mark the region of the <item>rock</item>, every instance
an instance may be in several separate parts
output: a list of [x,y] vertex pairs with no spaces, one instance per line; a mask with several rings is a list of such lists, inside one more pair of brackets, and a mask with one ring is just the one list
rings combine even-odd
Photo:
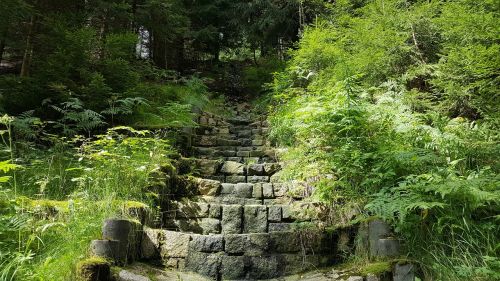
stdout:
[[250,130],[245,130],[238,132],[237,136],[241,138],[248,138],[252,135],[252,131]]
[[273,186],[274,196],[279,197],[283,197],[287,195],[288,190],[288,186],[287,184],[279,183],[274,183]]
[[245,198],[251,198],[252,196],[253,188],[253,184],[247,183],[237,183],[234,190],[234,194],[236,197]]
[[399,244],[399,240],[391,238],[386,238],[382,239],[379,239],[377,243],[377,247],[376,251],[375,256],[382,257],[395,257],[399,255],[399,250],[400,246]]
[[200,252],[220,252],[224,250],[224,239],[222,235],[195,235],[194,237],[193,235],[193,240],[191,240],[189,245],[190,249]]
[[198,190],[201,195],[211,196],[215,196],[219,194],[221,188],[221,184],[220,181],[215,180],[205,179],[198,178],[196,182],[197,182]]
[[302,243],[298,233],[290,231],[285,232],[275,232],[269,233],[270,237],[270,246],[272,251],[279,253],[295,253],[301,251],[302,247],[301,248]]
[[274,198],[273,185],[274,184],[268,183],[264,183],[262,184],[263,196],[265,198]]
[[222,205],[222,233],[227,234],[232,234],[241,233],[242,225],[243,208],[239,205]]
[[255,183],[254,185],[253,183],[253,187],[252,196],[254,198],[259,199],[263,198],[263,194],[262,185],[264,184],[260,183]]
[[414,270],[414,266],[411,264],[396,264],[394,268],[393,276],[393,280],[396,281],[414,281],[415,279]]
[[250,257],[250,262],[249,279],[268,279],[273,278],[278,276],[278,272],[279,265],[276,256],[268,256],[264,257]]
[[119,264],[125,264],[126,260],[126,252],[120,250],[120,245],[119,241],[113,240],[92,240],[90,245],[91,251],[93,255],[114,261]]
[[240,157],[227,157],[226,160],[229,161],[238,162],[242,162],[242,158]]
[[248,167],[248,175],[252,176],[255,175],[260,176],[264,175],[264,164],[249,164]]
[[250,151],[237,151],[236,156],[241,157],[250,157]]
[[269,177],[265,176],[248,176],[247,178],[247,182],[250,183],[262,183],[269,182]]
[[229,161],[225,161],[221,169],[221,172],[225,174],[232,175],[244,175],[245,173],[245,165],[241,163],[237,162]]
[[268,232],[279,232],[290,231],[291,229],[291,224],[289,223],[269,223],[268,228]]
[[[198,173],[204,176],[211,175],[215,175],[218,171],[220,167],[221,163],[219,160],[200,159],[196,159],[196,165]],[[210,151],[213,153],[216,151]]]
[[243,233],[260,233],[267,232],[267,211],[266,206],[258,205],[248,205],[244,207],[244,228]]
[[234,192],[235,184],[231,183],[222,183],[222,188],[220,193],[224,195],[226,195],[233,194]]
[[225,235],[225,249],[226,253],[231,254],[242,254],[246,251],[248,243],[247,244],[248,239],[248,235],[246,234],[229,234]]
[[240,144],[241,143],[237,140],[222,139],[218,139],[217,142],[217,146],[239,146]]
[[281,168],[280,164],[276,163],[265,163],[264,166],[264,171],[265,175],[271,176],[272,175],[281,169]]
[[235,183],[246,182],[246,177],[244,176],[226,176],[226,180],[224,180],[228,183]]
[[245,250],[245,255],[250,256],[261,256],[265,254],[269,251],[270,243],[269,233],[251,233],[247,235],[248,239],[247,242],[247,246]]
[[115,240],[119,242],[119,261],[127,263],[127,262],[135,260],[138,256],[139,242],[142,238],[142,236],[140,227],[142,227],[140,224],[129,220],[121,219],[109,219],[104,222],[102,230],[102,235],[103,239],[108,240]]
[[370,255],[375,256],[378,252],[378,240],[382,238],[388,237],[390,234],[390,229],[389,225],[385,222],[381,220],[377,219],[370,221],[368,225],[368,232],[370,248]]
[[219,219],[211,218],[204,218],[202,219],[201,220],[200,225],[203,234],[216,234],[221,233],[221,223]]
[[363,281],[363,277],[359,276],[352,276],[348,278],[347,281]]
[[208,277],[214,280],[217,280],[221,265],[222,255],[217,253],[206,253],[194,251],[189,251],[189,255],[186,259],[186,263],[185,268],[188,271],[192,271],[197,273]]
[[369,273],[366,277],[366,281],[380,281],[380,278],[377,276],[371,273]]
[[220,205],[216,204],[211,204],[209,208],[209,217],[212,218],[220,219],[222,215],[222,210]]
[[271,222],[280,222],[282,217],[282,210],[281,206],[277,205],[272,205],[274,206],[269,206],[268,211],[268,220]]
[[222,263],[221,270],[222,280],[238,280],[245,279],[246,275],[246,271],[245,269],[247,262],[248,258],[244,256],[222,256]]
[[189,243],[191,236],[190,234],[173,231],[163,230],[162,233],[163,239],[160,248],[162,258],[179,257],[185,258],[188,255]]
[[201,136],[199,136],[196,142],[198,146],[215,146],[216,144],[216,138],[215,136],[203,135]]
[[126,270],[121,270],[118,275],[117,281],[151,281],[151,279],[145,276],[136,274]]
[[208,215],[209,205],[205,203],[202,203],[191,201],[186,200],[181,202],[177,202],[177,210],[176,214],[178,218],[200,218],[207,217]]
[[[249,152],[249,157],[260,157],[265,156],[265,155],[264,151],[260,150],[254,150]],[[253,146],[259,145],[263,145],[263,141],[255,141],[255,140],[251,142],[251,145],[255,145]],[[260,144],[255,144],[258,143]]]
[[148,228],[146,227],[143,231],[141,246],[141,258],[146,259],[155,259],[159,257],[160,253],[159,248],[160,250],[160,236],[161,230]]

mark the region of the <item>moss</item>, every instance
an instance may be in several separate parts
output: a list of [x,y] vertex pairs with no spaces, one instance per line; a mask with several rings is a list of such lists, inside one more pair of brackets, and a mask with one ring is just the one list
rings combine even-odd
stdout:
[[39,200],[35,200],[25,197],[18,197],[17,202],[20,206],[29,210],[49,211],[52,212],[54,211],[59,212],[69,212],[69,201],[46,200],[46,199]]
[[392,262],[376,262],[374,263],[370,263],[365,265],[359,269],[359,272],[364,275],[370,274],[379,275],[385,272],[387,272],[391,271],[392,266]]
[[76,269],[77,273],[77,280],[86,281],[103,281],[109,279],[110,271],[110,263],[106,259],[99,257],[91,257],[77,263]]

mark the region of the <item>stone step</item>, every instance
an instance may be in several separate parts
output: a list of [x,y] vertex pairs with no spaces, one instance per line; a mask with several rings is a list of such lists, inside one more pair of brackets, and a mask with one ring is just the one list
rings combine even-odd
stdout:
[[306,234],[290,231],[267,233],[243,234],[205,235],[178,232],[166,230],[146,228],[143,233],[143,237],[141,245],[141,258],[147,260],[160,260],[168,268],[184,271],[196,272],[215,280],[251,279],[249,280],[272,278],[298,272],[310,267],[316,267],[330,264],[336,260],[335,245],[338,241],[336,236],[317,231],[311,231]]
[[[280,164],[276,163],[251,163],[247,164],[242,162],[243,158],[236,158],[240,161],[224,161],[220,159],[215,160],[209,159],[195,159],[194,162],[195,167],[194,172],[202,176],[218,176],[218,179],[223,179],[219,176],[224,176],[223,182],[224,181],[232,183],[245,182],[249,182],[253,183],[260,182],[269,182],[271,176],[278,172],[281,168]],[[230,151],[226,151],[225,154],[231,154]],[[223,153],[214,151],[214,154]],[[229,157],[235,157],[234,155]]]

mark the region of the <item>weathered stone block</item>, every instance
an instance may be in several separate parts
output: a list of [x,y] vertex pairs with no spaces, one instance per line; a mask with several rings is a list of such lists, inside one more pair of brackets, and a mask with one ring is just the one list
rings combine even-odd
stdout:
[[252,197],[255,198],[259,199],[263,198],[263,194],[262,185],[264,184],[260,183],[255,183],[254,185],[253,183]]
[[251,233],[247,235],[248,239],[247,246],[245,250],[245,255],[250,256],[260,256],[265,254],[269,251],[270,245],[270,237],[268,233]]
[[377,219],[370,221],[368,225],[368,234],[370,249],[370,254],[373,256],[377,255],[378,249],[378,240],[382,238],[388,237],[390,234],[390,226],[385,222],[381,220]]
[[279,272],[278,269],[279,268],[278,261],[276,256],[267,256],[263,257],[250,257],[250,262],[249,279],[268,279],[272,278],[277,277]]
[[235,184],[231,183],[222,183],[221,186],[221,192],[219,192],[223,195],[233,194],[234,192]]
[[271,232],[279,232],[290,231],[291,229],[291,224],[289,223],[269,223],[268,227],[268,231]]
[[113,240],[92,240],[90,245],[91,251],[93,255],[114,261],[116,263],[121,265],[126,263],[127,259],[126,260],[127,255],[126,250],[124,251],[120,249],[120,245],[119,241]]
[[211,196],[215,196],[219,194],[221,188],[221,184],[220,181],[207,179],[197,178],[196,181],[198,188],[200,194],[203,195]]
[[194,251],[189,251],[189,255],[186,259],[186,263],[185,268],[188,271],[192,271],[197,273],[208,277],[214,280],[217,280],[219,271],[221,267],[222,255],[219,253],[206,253]]
[[241,233],[242,225],[243,210],[242,206],[238,205],[223,205],[222,208],[222,233],[227,234],[232,234]]
[[414,266],[411,264],[396,264],[394,268],[393,276],[393,280],[396,281],[414,281],[415,279],[414,270]]
[[210,204],[209,213],[209,217],[212,218],[220,219],[222,215],[222,210],[220,205],[218,204]]
[[269,177],[265,176],[248,176],[247,178],[247,182],[252,183],[264,183],[269,182]]
[[103,239],[108,240],[115,240],[119,242],[120,260],[121,262],[123,257],[125,257],[124,262],[129,262],[134,260],[138,257],[139,253],[139,243],[142,238],[142,226],[137,222],[129,220],[123,219],[109,219],[104,222],[102,229],[102,235]]
[[288,186],[287,184],[279,183],[274,183],[273,186],[274,195],[277,197],[283,197],[287,195],[288,190]]
[[260,233],[267,232],[267,210],[266,206],[260,205],[248,205],[244,207],[244,233]]
[[[260,150],[254,150],[249,152],[249,157],[261,157],[265,155],[264,151]],[[250,144],[255,146],[258,145],[263,145],[263,141],[257,141],[255,140]],[[260,144],[255,144],[258,143]]]
[[236,156],[241,157],[250,157],[250,151],[237,151]]
[[237,135],[238,137],[243,138],[248,138],[252,135],[252,131],[250,130],[244,130],[237,133]]
[[216,138],[215,136],[203,135],[202,136],[198,136],[198,138],[196,141],[197,145],[202,146],[215,146],[216,144]]
[[189,234],[174,231],[162,230],[162,237],[160,249],[161,254],[162,258],[179,257],[187,257],[188,253],[189,246],[189,242],[192,236]]
[[202,218],[200,222],[200,226],[202,229],[202,233],[205,234],[216,234],[221,233],[221,222],[219,219],[211,218]]
[[281,165],[278,163],[265,163],[264,166],[264,173],[269,176],[275,173],[281,169]]
[[237,183],[234,190],[234,196],[242,198],[251,198],[252,196],[253,188],[253,184],[247,183]]
[[246,177],[244,176],[226,176],[226,180],[225,178],[226,183],[235,183],[246,182]]
[[373,273],[369,273],[366,277],[366,281],[380,281],[380,278],[374,274]]
[[244,256],[223,256],[222,258],[221,275],[223,280],[238,280],[245,279],[246,275],[246,270],[245,270],[248,258]]
[[264,164],[249,164],[247,170],[248,168],[248,175],[252,176],[255,175],[260,176],[264,175]]
[[[208,175],[215,175],[218,171],[222,163],[218,160],[200,159],[196,159],[196,164],[197,170],[200,174],[205,176]],[[209,152],[213,153],[216,151],[212,150]]]
[[239,146],[240,144],[240,142],[236,140],[222,139],[218,139],[217,141],[217,145],[220,146]]
[[400,247],[399,240],[390,238],[385,238],[383,239],[379,239],[377,243],[377,247],[376,251],[375,256],[382,257],[395,257],[399,255],[399,251]]
[[117,281],[151,281],[151,279],[145,276],[141,275],[125,270],[120,270],[120,273],[119,271],[118,276]]
[[221,172],[225,174],[234,175],[244,175],[245,173],[245,165],[241,163],[237,162],[229,161],[225,161],[221,169]]
[[299,234],[295,232],[288,231],[286,232],[275,232],[269,233],[270,237],[270,243],[271,251],[279,253],[293,253],[301,251],[301,240]]
[[225,238],[225,252],[229,254],[243,254],[246,250],[248,247],[248,235],[246,234],[228,234],[224,236]]
[[224,239],[222,235],[194,235],[192,240],[191,240],[189,245],[190,249],[195,251],[202,252],[220,252],[224,250]]
[[242,158],[240,157],[226,157],[225,160],[229,161],[238,162],[242,162]]
[[141,258],[146,259],[155,259],[159,257],[160,251],[159,253],[160,245],[160,236],[161,230],[148,228],[144,228],[143,233],[141,244]]
[[279,205],[273,205],[268,207],[268,220],[271,222],[280,222],[282,218],[282,207]]
[[274,198],[273,185],[272,183],[264,183],[262,184],[263,196],[265,198]]
[[205,203],[201,203],[192,201],[186,201],[180,202],[177,203],[177,211],[176,213],[177,217],[182,218],[200,218],[207,217],[208,215],[209,205]]
[[240,145],[245,146],[251,146],[252,144],[252,140],[247,138],[241,138],[240,140],[239,138]]
[[349,281],[363,281],[363,277],[361,276],[351,276],[346,280]]

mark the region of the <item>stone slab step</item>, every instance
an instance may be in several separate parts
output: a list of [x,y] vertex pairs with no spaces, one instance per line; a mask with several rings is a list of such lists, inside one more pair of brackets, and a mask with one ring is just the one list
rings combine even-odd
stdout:
[[312,231],[308,233],[293,232],[289,231],[269,233],[215,235],[203,235],[148,228],[144,230],[141,250],[141,254],[144,259],[161,259],[164,265],[170,268],[195,272],[214,279],[258,279],[271,278],[294,273],[307,267],[315,267],[328,265],[335,261],[336,257],[335,249],[336,239],[335,235],[326,234],[320,231]]

